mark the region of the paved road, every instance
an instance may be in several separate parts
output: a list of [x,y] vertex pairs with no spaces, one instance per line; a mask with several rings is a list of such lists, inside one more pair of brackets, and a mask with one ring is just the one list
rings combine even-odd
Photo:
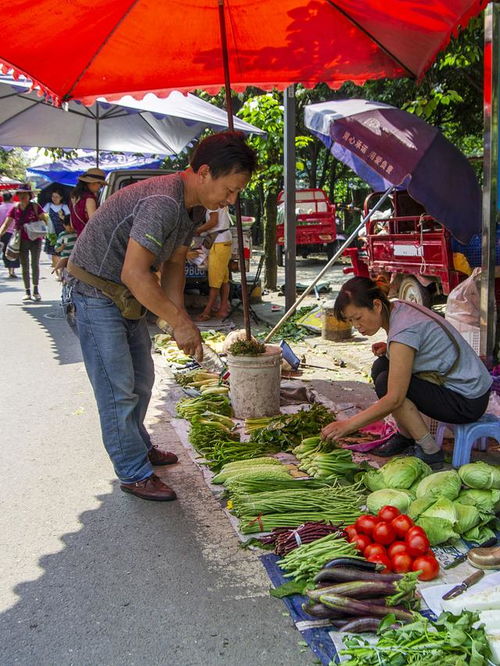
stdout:
[[301,637],[283,615],[284,605],[268,596],[268,580],[254,553],[242,550],[226,518],[173,433],[165,409],[169,384],[158,381],[148,422],[155,442],[180,454],[182,463],[161,473],[181,496],[179,501],[166,504],[146,502],[120,492],[101,443],[97,414],[77,342],[58,309],[59,285],[50,276],[47,262],[42,265],[42,304],[21,304],[22,282],[7,279],[5,270],[0,268],[0,316],[3,351],[0,461],[4,476],[0,488],[0,545],[2,566],[0,596],[0,665],[5,666],[128,665],[227,666],[301,666],[313,663],[313,655],[297,646]]

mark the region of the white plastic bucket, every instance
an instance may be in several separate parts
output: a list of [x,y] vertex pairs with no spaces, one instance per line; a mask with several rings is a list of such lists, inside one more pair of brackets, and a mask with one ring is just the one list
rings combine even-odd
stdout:
[[265,353],[254,356],[236,356],[228,354],[227,363],[230,374],[229,381],[231,402],[235,417],[241,419],[274,416],[280,413],[281,350],[279,346],[267,345]]

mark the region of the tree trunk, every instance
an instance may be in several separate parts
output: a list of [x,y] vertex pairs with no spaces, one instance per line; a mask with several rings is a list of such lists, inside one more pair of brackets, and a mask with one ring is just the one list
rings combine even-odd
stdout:
[[264,245],[265,267],[264,288],[275,292],[277,288],[277,272],[276,249],[276,233],[277,211],[277,201],[278,193],[275,191],[268,191],[266,196],[264,208],[265,212],[264,217]]

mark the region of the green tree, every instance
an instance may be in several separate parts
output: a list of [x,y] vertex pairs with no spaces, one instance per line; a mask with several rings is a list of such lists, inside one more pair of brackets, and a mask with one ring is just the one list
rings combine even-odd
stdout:
[[25,152],[20,148],[15,148],[11,150],[6,150],[0,147],[0,173],[10,178],[20,181],[26,180],[26,170],[29,165],[29,161],[26,157]]

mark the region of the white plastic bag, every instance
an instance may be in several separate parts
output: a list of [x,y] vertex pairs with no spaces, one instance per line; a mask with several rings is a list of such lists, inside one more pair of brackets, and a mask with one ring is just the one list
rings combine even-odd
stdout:
[[475,268],[470,276],[454,288],[450,293],[448,297],[447,302],[445,318],[460,331],[460,324],[466,324],[469,326],[479,327],[480,323],[480,288],[481,268]]
[[27,234],[29,239],[33,241],[41,238],[45,237],[48,231],[47,225],[41,220],[35,221],[24,224],[24,229]]

